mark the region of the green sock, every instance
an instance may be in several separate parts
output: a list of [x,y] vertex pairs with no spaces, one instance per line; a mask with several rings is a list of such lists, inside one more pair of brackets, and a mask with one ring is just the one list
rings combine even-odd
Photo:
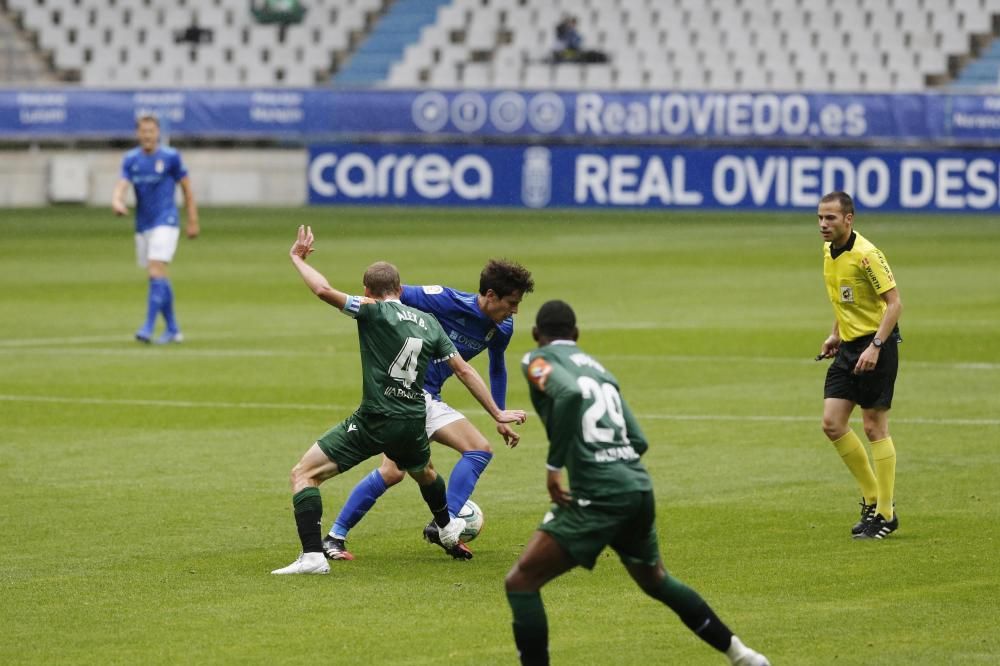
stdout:
[[421,495],[434,516],[435,524],[439,527],[445,527],[448,523],[450,518],[447,507],[446,485],[442,476],[437,474],[435,481],[425,486],[420,486]]
[[292,499],[295,518],[299,536],[302,546],[303,552],[322,552],[322,502],[320,492],[317,487],[307,487],[294,495]]
[[733,634],[696,591],[666,573],[659,587],[649,593],[651,597],[660,601],[674,611],[685,625],[701,639],[720,652],[725,652],[730,646]]
[[545,666],[549,665],[548,644],[548,633],[547,620],[543,603],[539,592],[507,592],[508,601],[511,607],[513,618],[512,626],[516,645],[523,666]]

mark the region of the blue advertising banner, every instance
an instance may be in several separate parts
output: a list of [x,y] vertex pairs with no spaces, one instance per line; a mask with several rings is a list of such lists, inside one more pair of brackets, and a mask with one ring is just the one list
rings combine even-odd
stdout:
[[782,149],[706,149],[655,147],[430,146],[345,143],[311,146],[307,177],[310,204],[480,205],[484,206],[634,208],[703,208],[749,210],[815,209],[822,194],[841,189],[852,194],[859,209],[896,211],[1000,212],[1000,154],[987,157],[976,151],[882,151]]
[[0,139],[55,138],[131,138],[136,115],[155,112],[171,136],[198,138],[267,138],[307,142],[341,137],[387,135],[416,139],[436,140],[550,138],[560,141],[747,144],[801,144],[815,143],[851,145],[871,143],[1000,146],[1000,96],[972,95],[904,94],[893,95],[853,94],[659,92],[631,93],[525,91],[340,91],[319,89],[110,91],[74,89],[0,90]]

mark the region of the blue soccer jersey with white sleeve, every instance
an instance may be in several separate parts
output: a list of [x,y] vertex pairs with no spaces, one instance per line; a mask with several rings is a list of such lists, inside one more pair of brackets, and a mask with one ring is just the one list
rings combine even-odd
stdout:
[[175,184],[189,174],[177,150],[164,146],[159,146],[153,153],[148,154],[138,147],[128,151],[123,159],[121,177],[133,184],[136,201],[135,226],[137,232],[143,232],[160,225],[179,226],[179,216],[175,201]]
[[[505,408],[505,399],[507,378],[504,353],[513,335],[513,318],[509,317],[499,324],[492,321],[479,308],[476,294],[435,285],[421,286],[404,285],[401,297],[402,303],[433,315],[437,319],[463,359],[469,360],[488,348],[490,361],[489,365],[490,389],[493,399],[501,409]],[[437,399],[441,400],[441,389],[443,384],[453,373],[448,363],[437,363],[430,366],[425,377],[424,389]]]

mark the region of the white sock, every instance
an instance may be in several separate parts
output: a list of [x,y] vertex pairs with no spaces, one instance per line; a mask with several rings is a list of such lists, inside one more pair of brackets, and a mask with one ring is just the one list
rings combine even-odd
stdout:
[[727,657],[732,661],[734,661],[744,655],[749,650],[736,635],[733,634],[730,645],[726,652]]

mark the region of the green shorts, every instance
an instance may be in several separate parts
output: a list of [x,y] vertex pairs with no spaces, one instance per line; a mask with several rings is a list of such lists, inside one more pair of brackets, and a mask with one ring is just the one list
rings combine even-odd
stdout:
[[425,430],[425,417],[407,419],[376,414],[355,413],[326,432],[317,442],[322,451],[336,463],[341,474],[371,457],[383,452],[404,471],[418,472],[426,467],[430,460],[430,446]]
[[589,499],[577,498],[567,507],[554,506],[546,515],[538,529],[550,534],[569,554],[580,565],[588,569],[593,568],[600,553],[609,545],[615,550],[624,564],[656,565],[660,558],[655,521],[655,501],[652,491],[626,493],[610,497]]

